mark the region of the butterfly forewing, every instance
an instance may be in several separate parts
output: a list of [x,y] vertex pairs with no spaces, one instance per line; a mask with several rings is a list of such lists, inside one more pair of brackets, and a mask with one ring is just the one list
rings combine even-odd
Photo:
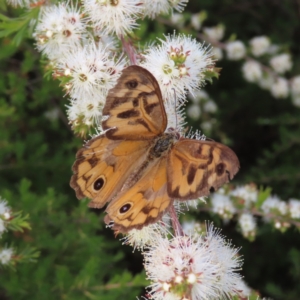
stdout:
[[135,66],[130,66],[124,70],[115,87],[109,91],[103,111],[103,115],[108,117],[102,124],[104,130],[109,129],[106,134],[109,139],[125,139],[130,140],[151,139],[164,132],[167,125],[167,120],[162,100],[161,92],[158,83],[151,73],[141,67]]
[[105,135],[101,135],[88,142],[83,148],[79,150],[76,157],[77,159],[73,166],[73,170],[74,174],[71,179],[70,186],[76,191],[76,195],[79,199],[87,197],[93,200],[88,206],[92,207],[100,208],[104,205],[119,191],[131,172],[146,159],[147,151],[145,151],[149,146],[149,141],[116,141],[107,139]]
[[237,157],[231,149],[224,145],[219,143],[207,141],[201,141],[181,138],[182,139],[175,143],[168,156],[167,174],[168,182],[168,193],[170,197],[179,199],[186,200],[208,195],[211,190],[215,190],[232,179],[239,169],[239,162]]

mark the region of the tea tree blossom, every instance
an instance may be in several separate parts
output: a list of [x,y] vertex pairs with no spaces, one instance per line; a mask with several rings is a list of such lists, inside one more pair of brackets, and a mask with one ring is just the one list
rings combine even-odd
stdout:
[[278,55],[271,58],[270,63],[271,67],[273,68],[276,73],[280,74],[284,73],[292,68],[292,64],[291,57],[289,54],[285,53]]
[[104,105],[108,90],[114,86],[124,67],[125,61],[116,59],[107,48],[103,47],[102,44],[90,44],[89,46],[79,47],[66,53],[61,57],[57,63],[56,69],[54,76],[60,77],[65,84],[63,85],[66,91],[70,96],[72,100],[68,108],[68,114],[69,118],[72,123],[82,117],[83,122],[87,125],[92,125],[96,120],[100,121],[101,112]]
[[279,199],[279,197],[275,196],[269,196],[265,201],[262,206],[262,209],[266,214],[271,213],[278,213],[282,215],[284,215],[287,213],[288,209],[287,203]]
[[251,204],[256,202],[257,201],[258,193],[257,189],[255,185],[248,184],[248,185],[243,186],[239,186],[234,189],[234,190],[230,192],[230,195],[241,199],[243,201],[244,207],[248,208]]
[[268,50],[270,46],[270,40],[268,37],[264,36],[257,36],[259,37],[255,37],[250,40],[251,51],[254,56],[258,57],[266,53],[267,53]]
[[213,227],[210,225],[205,236],[201,236],[197,234],[186,236],[178,236],[169,240],[165,238],[160,238],[144,252],[146,274],[151,283],[148,289],[152,299],[178,299],[219,299],[225,296],[236,295],[241,283],[241,278],[237,271],[241,269],[242,261],[237,255],[238,250],[225,241]]
[[248,213],[244,213],[240,215],[238,221],[243,236],[248,237],[253,237],[255,236],[256,228],[256,223],[255,219],[252,214]]
[[294,76],[296,77],[292,78],[291,83],[291,93],[294,95],[300,95],[300,76]]
[[169,218],[168,220],[164,219],[169,217],[168,216],[164,216],[162,220],[156,223],[145,226],[141,229],[133,229],[128,232],[121,240],[123,240],[123,244],[127,244],[132,246],[134,249],[142,250],[148,246],[154,243],[156,239],[162,237],[166,237],[169,233]]
[[217,60],[219,60],[223,59],[223,53],[222,49],[218,48],[219,47],[215,47],[211,50],[213,51],[211,52],[213,57]]
[[178,12],[182,12],[188,0],[179,0],[175,1],[165,0],[146,0],[148,1],[143,1],[144,9],[144,16],[147,16],[153,19],[157,16],[161,14],[166,14],[173,10],[174,9],[178,11]]
[[3,199],[0,196],[0,218],[2,217],[3,219],[8,220],[10,218],[11,214],[11,209],[8,205],[7,201]]
[[216,41],[222,40],[224,36],[225,27],[221,24],[217,25],[219,26],[211,27],[204,27],[203,29],[203,33],[210,39]]
[[272,76],[268,73],[263,73],[263,75],[259,81],[258,80],[258,85],[263,89],[267,90],[271,90],[271,88],[273,85],[275,80],[273,76]]
[[287,98],[289,94],[289,86],[288,82],[285,78],[281,77],[278,77],[275,81],[271,87],[271,94],[276,98]]
[[14,251],[12,248],[4,248],[0,250],[0,262],[2,265],[6,265],[11,261]]
[[240,41],[234,41],[226,44],[227,58],[230,60],[239,60],[245,57],[246,53],[246,49],[244,44]]
[[225,221],[231,219],[233,215],[236,211],[236,209],[233,204],[229,196],[220,194],[221,193],[215,193],[211,196],[212,210],[213,212],[219,214]]
[[263,73],[262,72],[261,65],[257,62],[253,60],[245,62],[242,68],[244,78],[248,81],[251,82],[258,82],[261,78]]
[[300,219],[300,201],[296,199],[292,198],[293,199],[289,199],[288,204],[289,213],[291,217],[292,218],[296,219]]
[[86,26],[81,14],[77,8],[72,6],[66,5],[66,3],[61,3],[57,5],[46,6],[41,9],[41,13],[34,33],[34,36],[37,42],[37,48],[51,59],[55,59],[71,49],[79,47],[83,40],[87,38]]
[[201,115],[201,109],[199,105],[197,104],[194,104],[190,105],[187,109],[187,115],[191,118],[195,120],[199,119],[199,118]]
[[103,0],[98,1],[96,0],[83,0],[84,11],[87,15],[88,20],[92,22],[93,27],[100,28],[104,34],[111,34],[115,33],[119,37],[127,34],[131,32],[138,27],[137,19],[142,16],[143,11],[143,7],[139,0],[117,0],[119,1]]
[[160,85],[163,97],[167,102],[174,98],[175,93],[177,100],[177,105],[182,105],[185,101],[187,92],[193,95],[204,83],[204,72],[209,68],[213,67],[213,62],[211,58],[210,50],[202,44],[199,43],[194,39],[189,36],[179,35],[174,35],[165,36],[165,40],[160,40],[161,44],[159,46],[149,47],[144,55],[144,61],[142,61],[141,65],[150,71],[156,78]]

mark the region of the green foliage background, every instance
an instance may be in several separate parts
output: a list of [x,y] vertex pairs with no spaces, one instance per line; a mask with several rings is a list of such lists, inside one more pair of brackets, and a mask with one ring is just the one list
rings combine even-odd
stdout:
[[[146,294],[143,288],[146,284],[141,255],[114,238],[112,231],[103,227],[103,212],[89,210],[84,201],[79,203],[69,185],[72,164],[77,150],[83,142],[72,134],[64,113],[67,101],[56,81],[43,79],[43,71],[40,62],[40,55],[34,48],[32,38],[24,39],[18,47],[12,44],[10,37],[0,39],[0,195],[7,199],[11,208],[30,214],[31,231],[13,235],[4,234],[0,244],[11,244],[19,250],[29,245],[41,251],[38,263],[19,264],[15,271],[0,269],[0,299],[81,299],[134,299],[138,295]],[[220,79],[205,88],[218,105],[217,124],[210,138],[229,143],[241,160],[241,169],[234,182],[239,184],[254,182],[259,185],[269,186],[283,199],[300,198],[300,125],[300,109],[293,106],[290,99],[281,100],[275,99],[269,93],[252,84],[246,83],[241,74],[241,63],[223,60],[216,65],[222,68]],[[212,26],[222,22],[226,27],[226,38],[233,34],[245,42],[254,36],[267,35],[274,42],[291,50],[294,66],[290,74],[300,74],[300,3],[295,0],[204,0],[189,3],[185,12],[187,19],[190,12],[207,11],[208,17],[204,26]],[[234,229],[234,221],[224,226],[218,219],[214,218],[215,223],[223,228],[223,233],[231,239],[236,246],[242,246],[241,252],[245,260],[243,274],[247,283],[263,295],[277,299],[300,300],[300,234],[293,227],[283,234],[260,222],[258,238],[251,243],[242,238]],[[140,33],[144,41],[167,32],[172,33],[174,29],[156,22],[144,21]],[[45,117],[45,113],[53,109],[59,110],[59,118],[51,120]],[[4,15],[13,16],[17,13],[11,7],[6,11],[3,2]],[[212,217],[200,212],[193,217],[203,220]],[[199,121],[189,122],[195,128],[199,128]]]

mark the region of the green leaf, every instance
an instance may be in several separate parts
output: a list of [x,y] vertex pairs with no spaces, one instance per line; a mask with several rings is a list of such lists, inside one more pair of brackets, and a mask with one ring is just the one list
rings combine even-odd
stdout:
[[268,187],[264,189],[262,186],[260,186],[258,194],[258,196],[256,204],[255,203],[256,208],[260,208],[264,202],[271,194],[272,188]]

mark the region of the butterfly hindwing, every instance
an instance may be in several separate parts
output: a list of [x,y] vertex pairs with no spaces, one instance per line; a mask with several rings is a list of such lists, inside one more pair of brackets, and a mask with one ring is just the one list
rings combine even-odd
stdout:
[[109,129],[106,134],[109,139],[125,139],[130,140],[151,139],[164,132],[167,125],[167,120],[162,99],[161,91],[157,82],[153,75],[143,68],[136,66],[130,66],[123,70],[122,74],[115,87],[110,90],[107,97],[106,103],[103,110],[103,114],[107,119],[101,124],[104,130]]
[[165,157],[162,157],[149,163],[149,164],[143,172],[141,178],[138,179],[133,186],[117,195],[115,199],[109,204],[106,210],[107,214],[105,218],[106,223],[114,222],[113,229],[122,232],[126,232],[134,228],[141,229],[142,227],[155,222],[161,218],[162,214],[166,211],[173,201],[168,195],[167,190],[167,171],[166,164],[167,162]]
[[232,179],[239,169],[239,162],[237,157],[231,149],[224,145],[216,142],[196,140],[181,138],[172,148],[168,157],[167,173],[168,183],[168,193],[170,197],[182,200],[186,200],[208,195],[211,190],[215,190]]

